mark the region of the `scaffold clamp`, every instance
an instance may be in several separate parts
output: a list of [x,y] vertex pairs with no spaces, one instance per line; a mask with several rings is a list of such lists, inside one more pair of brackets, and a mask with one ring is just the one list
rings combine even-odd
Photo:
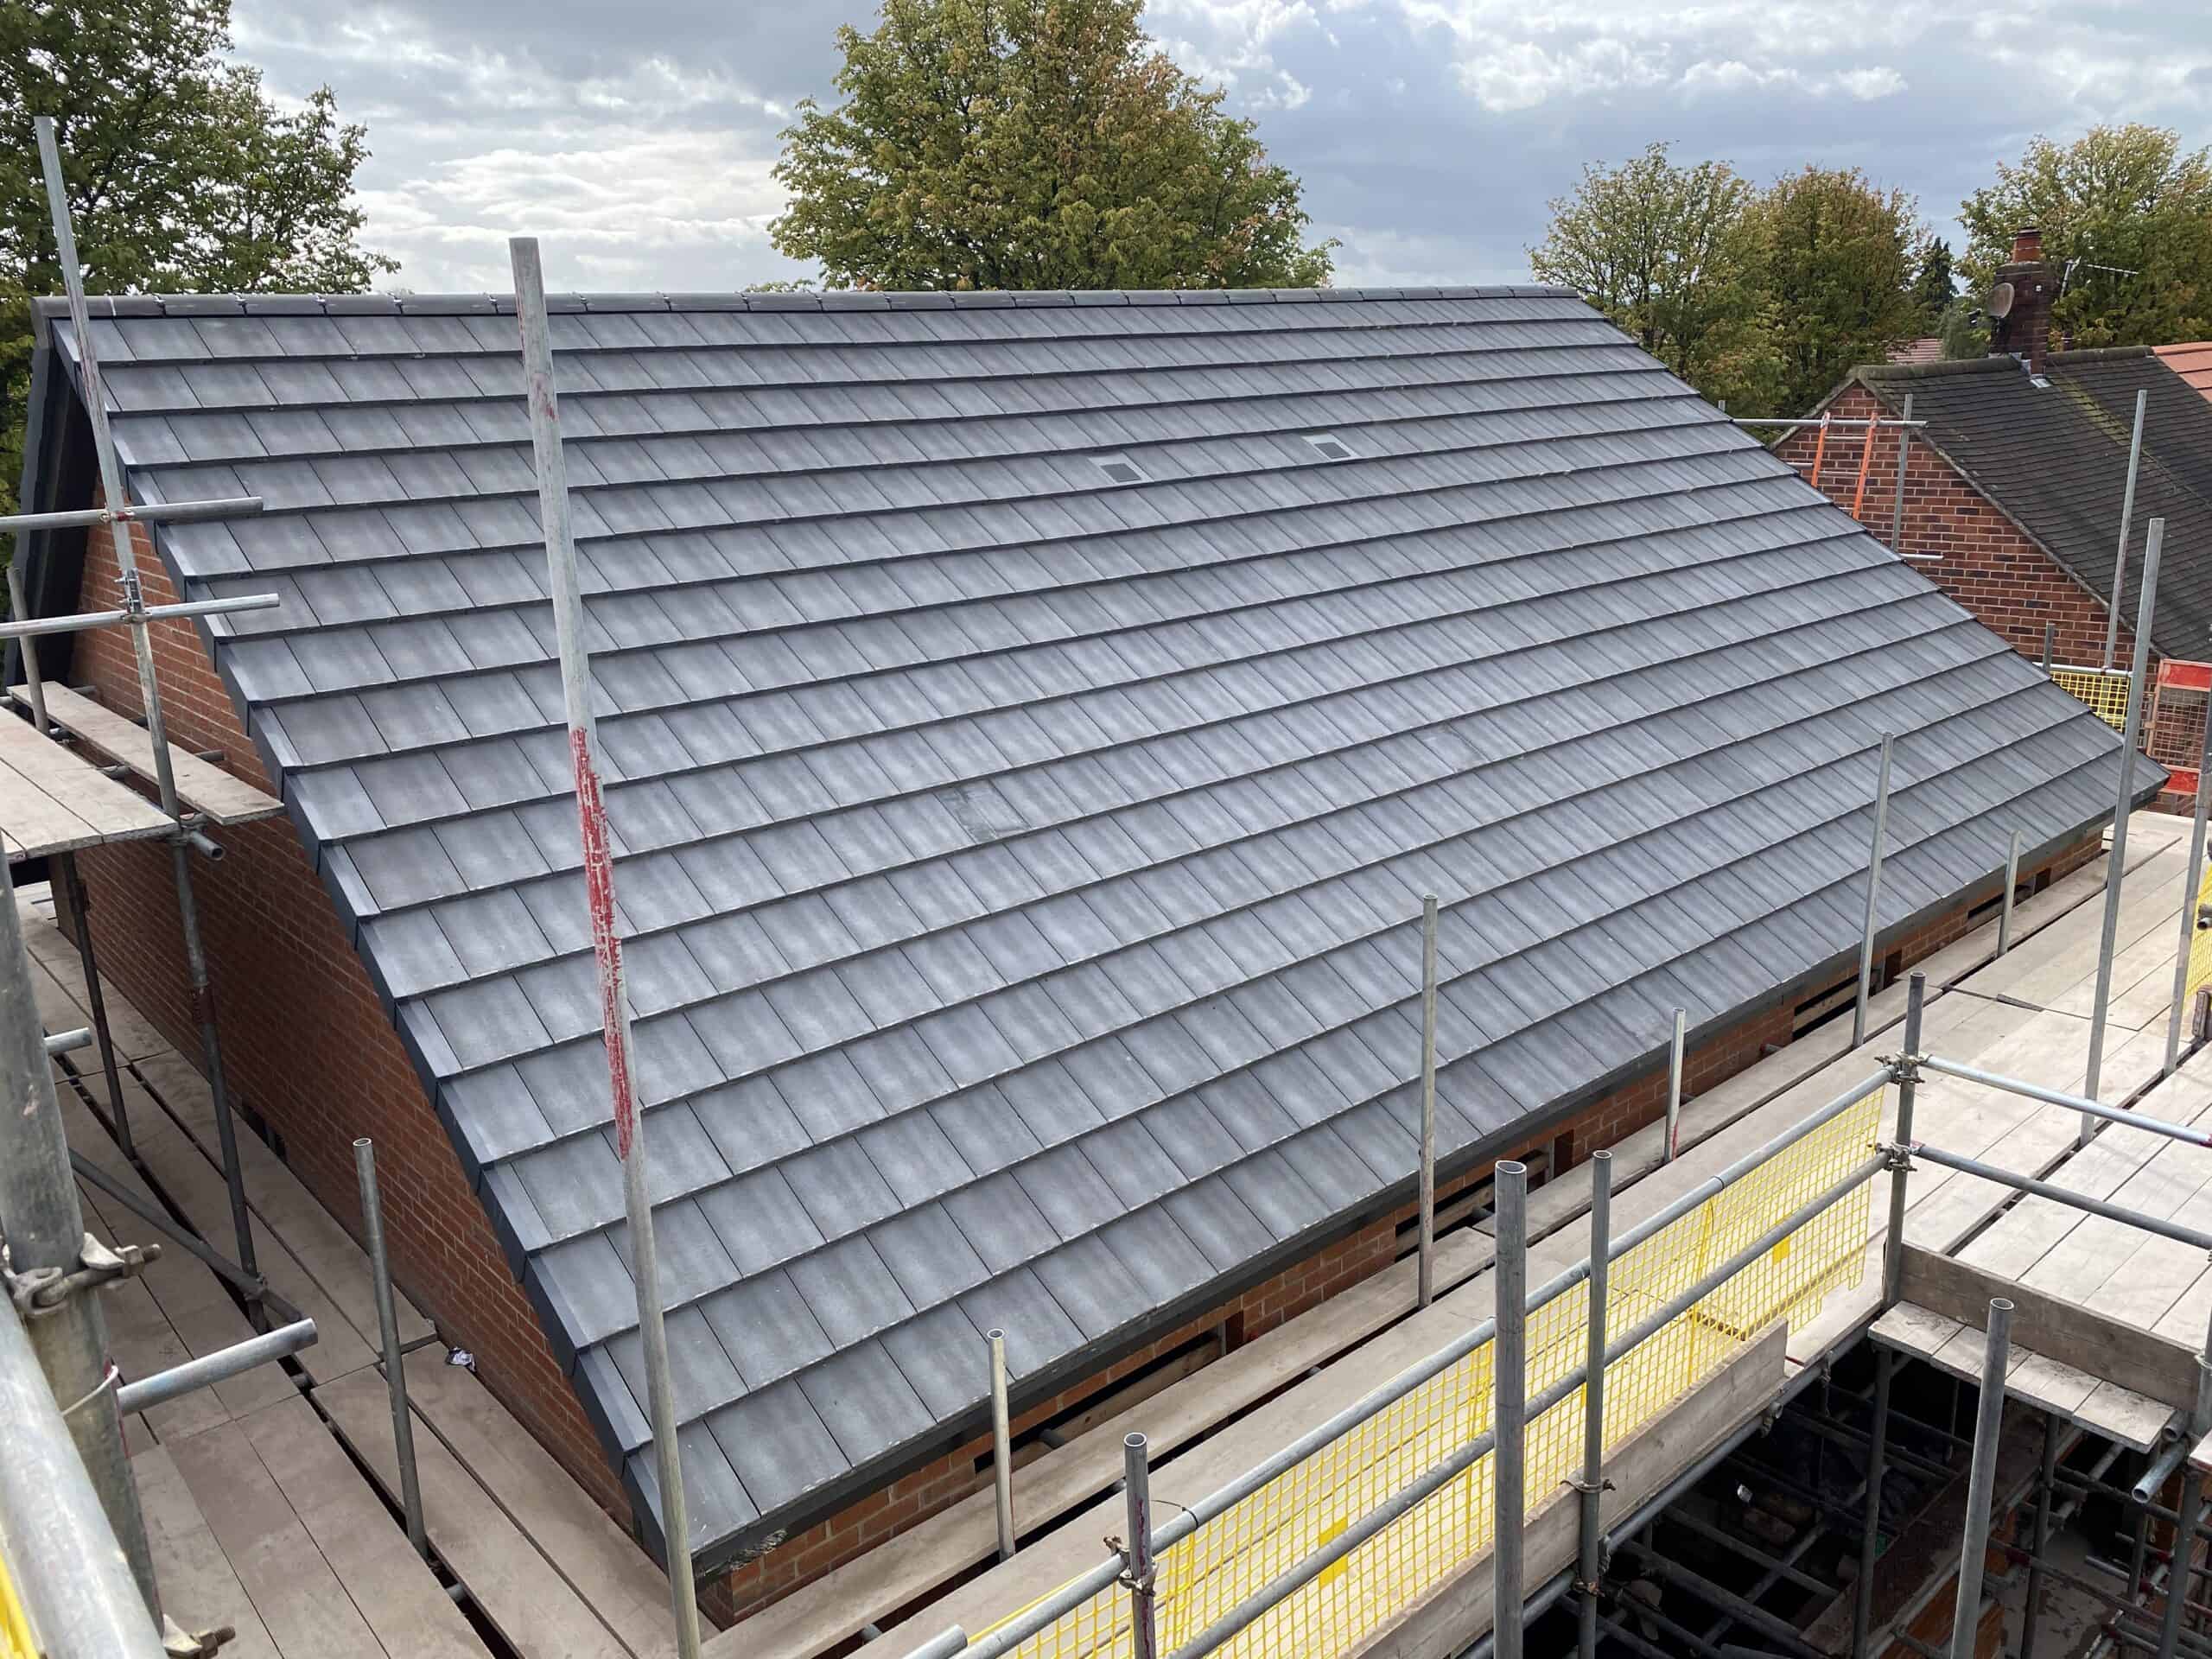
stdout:
[[27,1322],[58,1311],[71,1296],[133,1276],[162,1255],[159,1243],[109,1247],[86,1233],[80,1243],[78,1266],[69,1271],[55,1266],[3,1274],[10,1298]]

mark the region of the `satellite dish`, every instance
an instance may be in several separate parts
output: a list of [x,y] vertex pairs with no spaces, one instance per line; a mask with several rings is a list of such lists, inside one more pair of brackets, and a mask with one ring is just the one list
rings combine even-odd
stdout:
[[2013,283],[2008,281],[1998,283],[1993,289],[1985,308],[1987,315],[1995,319],[2003,319],[2008,315],[2014,303],[2015,291]]

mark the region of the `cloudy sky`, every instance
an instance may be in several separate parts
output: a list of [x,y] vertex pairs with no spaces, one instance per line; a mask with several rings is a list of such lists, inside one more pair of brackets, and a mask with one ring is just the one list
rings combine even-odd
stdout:
[[[2067,137],[2097,122],[2139,119],[2179,128],[2191,144],[2212,141],[2212,9],[2199,0],[2024,0],[1984,8],[1883,0],[1151,0],[1147,25],[1187,68],[1227,86],[1236,109],[1257,115],[1270,150],[1302,176],[1319,232],[1340,238],[1339,280],[1361,284],[1521,280],[1550,199],[1571,188],[1584,162],[1618,160],[1654,139],[1675,140],[1680,156],[1720,156],[1761,179],[1805,162],[1853,166],[1918,194],[1928,218],[1948,234],[1958,201],[2038,130]],[[367,122],[375,156],[361,175],[372,244],[403,261],[397,283],[422,292],[509,287],[504,238],[525,229],[541,236],[555,286],[607,289],[707,289],[804,273],[775,253],[766,228],[782,204],[770,172],[791,105],[804,95],[830,96],[836,23],[872,18],[872,0],[234,0],[238,55],[264,67],[272,92],[294,97],[328,82],[347,118]]]

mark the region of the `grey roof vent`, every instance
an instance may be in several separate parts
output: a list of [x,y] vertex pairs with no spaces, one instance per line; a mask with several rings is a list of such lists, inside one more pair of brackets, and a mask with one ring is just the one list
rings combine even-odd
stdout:
[[1146,481],[1146,474],[1126,454],[1109,454],[1093,456],[1095,462],[1109,480],[1121,485]]
[[1305,433],[1305,440],[1325,458],[1331,461],[1341,461],[1353,458],[1353,451],[1338,438],[1330,432]]

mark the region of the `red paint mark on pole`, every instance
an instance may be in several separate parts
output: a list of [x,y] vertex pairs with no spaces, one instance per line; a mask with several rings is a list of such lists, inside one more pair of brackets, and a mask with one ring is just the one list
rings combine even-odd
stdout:
[[604,1040],[609,1065],[618,1157],[625,1160],[630,1156],[639,1112],[629,1072],[627,1046],[620,1034],[623,991],[620,941],[615,922],[613,879],[610,842],[600,780],[587,732],[572,728],[570,741],[591,930],[599,976]]

